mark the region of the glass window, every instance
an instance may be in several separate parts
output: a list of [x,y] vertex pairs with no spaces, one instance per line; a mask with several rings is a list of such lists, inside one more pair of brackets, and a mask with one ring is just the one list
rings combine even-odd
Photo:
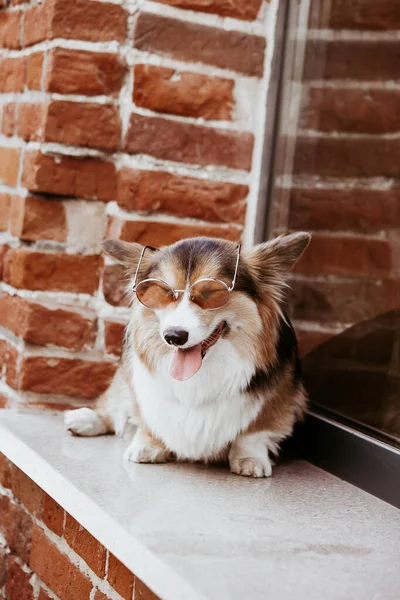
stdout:
[[314,236],[311,245],[292,273],[288,312],[298,333],[306,380],[313,405],[322,408],[338,419],[344,419],[395,446],[400,447],[400,91],[400,8],[397,3],[378,0],[358,0],[357,4],[343,0],[312,0],[289,3],[287,37],[279,103],[279,122],[269,206],[269,235],[290,230],[310,230]]

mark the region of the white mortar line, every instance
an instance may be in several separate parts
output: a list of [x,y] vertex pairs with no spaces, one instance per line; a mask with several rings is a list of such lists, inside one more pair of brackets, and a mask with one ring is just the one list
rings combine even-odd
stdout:
[[51,291],[29,290],[16,288],[4,282],[0,282],[0,290],[8,293],[14,295],[16,294],[23,298],[45,302],[46,301],[56,301],[62,304],[68,304],[74,307],[74,305],[84,307],[91,308],[91,304],[94,300],[94,297],[88,294],[84,294],[69,292]]
[[[0,232],[0,243],[9,245],[11,247],[18,247],[20,241],[18,237],[14,236],[7,230],[6,231]],[[15,190],[12,190],[12,193],[15,193]],[[1,189],[0,187],[0,191],[2,191]]]
[[17,58],[25,56],[41,51],[49,50],[56,47],[65,49],[95,52],[105,52],[115,54],[119,53],[122,44],[117,41],[101,42],[97,42],[60,38],[56,38],[49,40],[44,40],[31,45],[25,48],[19,49],[10,49],[0,48],[0,56],[4,55],[9,58]]
[[24,357],[41,357],[49,360],[49,367],[52,360],[56,363],[58,359],[72,359],[83,360],[89,362],[106,362],[113,363],[113,361],[104,357],[103,354],[94,349],[82,350],[72,350],[51,344],[44,346],[38,346],[25,341],[21,338],[14,335],[10,330],[0,326],[0,340],[5,341],[14,347]]
[[242,229],[242,226],[236,223],[230,223],[210,222],[188,217],[181,218],[166,214],[157,213],[151,214],[144,214],[133,211],[126,211],[115,202],[108,202],[106,209],[106,214],[126,221],[155,222],[160,222],[181,225],[190,225],[202,227],[217,227],[224,229],[234,227],[232,228]]
[[246,171],[232,169],[228,167],[222,167],[211,165],[201,165],[185,163],[180,163],[172,161],[158,159],[149,155],[140,154],[134,155],[130,155],[122,153],[115,154],[117,168],[128,167],[135,169],[150,170],[159,170],[182,176],[192,177],[206,180],[226,182],[242,184],[249,184],[250,180],[250,173]]
[[[360,282],[364,282],[368,280],[363,276],[355,276],[353,277],[341,275],[310,274],[302,274],[297,272],[290,274],[290,281],[302,281],[307,282],[330,283],[334,284],[339,283],[350,283],[354,284]],[[370,279],[369,282],[373,282],[376,286],[381,287],[384,280],[380,279]]]
[[345,79],[324,80],[316,79],[306,80],[302,82],[298,82],[297,85],[302,86],[306,89],[312,88],[341,89],[372,90],[384,91],[387,90],[400,91],[400,76],[398,80],[372,80],[366,81],[356,80],[351,78]]
[[75,94],[61,94],[35,90],[27,90],[21,93],[8,93],[0,95],[0,105],[12,102],[29,103],[31,104],[39,102],[58,101],[65,101],[78,103],[82,104],[83,103],[119,106],[118,105],[118,100],[108,96],[86,96]]
[[317,40],[332,42],[330,41],[373,42],[396,42],[400,40],[400,31],[396,30],[380,31],[371,31],[352,29],[309,29],[307,28],[303,30],[303,35],[301,35],[301,30],[298,39]]
[[296,326],[297,327],[310,332],[332,333],[332,335],[337,335],[346,328],[352,326],[354,322],[334,322],[324,323],[313,321],[307,321],[303,319],[294,319],[292,322],[296,330]]
[[312,175],[304,176],[287,174],[278,176],[275,181],[275,186],[286,189],[296,188],[305,189],[313,189],[362,190],[385,191],[389,191],[393,189],[398,189],[396,179],[382,177],[360,178],[344,178],[324,177],[316,175]]
[[136,114],[147,117],[164,119],[177,122],[184,124],[189,124],[221,131],[231,131],[236,133],[247,132],[251,132],[251,123],[243,124],[233,120],[232,121],[226,120],[216,120],[206,119],[202,117],[193,117],[157,111],[157,112],[135,105],[131,100],[130,104],[131,114]]
[[364,140],[372,140],[378,143],[382,140],[400,140],[400,131],[396,132],[373,134],[375,133],[360,133],[336,131],[323,131],[311,129],[304,129],[298,128],[296,134],[296,138],[304,137],[311,138],[327,139]]

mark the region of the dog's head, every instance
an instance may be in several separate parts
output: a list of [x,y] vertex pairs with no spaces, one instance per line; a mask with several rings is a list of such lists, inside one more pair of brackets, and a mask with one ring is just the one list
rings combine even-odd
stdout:
[[239,245],[222,239],[200,238],[186,239],[159,250],[145,249],[141,245],[111,240],[103,242],[102,247],[112,257],[125,265],[134,293],[134,302],[141,301],[145,317],[157,326],[160,338],[173,354],[170,373],[172,377],[183,380],[191,377],[200,369],[203,359],[210,349],[222,338],[230,340],[235,345],[248,344],[254,352],[262,327],[261,308],[269,307],[270,318],[278,317],[288,271],[301,255],[310,241],[309,233],[296,233],[279,237],[254,247],[250,252],[240,252]]

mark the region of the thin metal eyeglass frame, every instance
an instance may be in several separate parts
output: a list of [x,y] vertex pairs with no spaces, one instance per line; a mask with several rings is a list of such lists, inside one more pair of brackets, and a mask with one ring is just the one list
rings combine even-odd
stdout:
[[[149,249],[153,251],[159,251],[159,249],[151,246],[145,246],[142,250],[134,277],[133,282],[133,292],[136,293],[138,284],[139,285],[146,282],[157,282],[161,283],[170,289],[173,293],[175,300],[177,300],[180,293],[183,293],[187,290],[175,290],[166,282],[160,279],[154,278],[145,279],[137,284],[137,279],[140,269],[140,265],[145,253],[146,249]],[[210,278],[202,278],[193,283],[189,290],[189,294],[196,284],[205,281],[214,281],[220,283],[225,286],[228,292],[231,293],[235,286],[240,258],[241,244],[239,243],[237,247],[237,254],[234,274],[231,285],[230,287],[224,282],[218,279]],[[225,304],[216,308],[208,308],[204,310],[217,310],[227,304]]]

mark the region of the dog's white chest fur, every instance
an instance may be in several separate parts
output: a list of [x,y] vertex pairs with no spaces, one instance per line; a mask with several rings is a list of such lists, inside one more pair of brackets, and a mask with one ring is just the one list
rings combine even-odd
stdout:
[[162,360],[154,374],[150,374],[139,359],[133,353],[133,381],[137,400],[143,420],[152,433],[161,440],[179,457],[194,460],[205,460],[214,458],[226,448],[253,420],[261,408],[259,403],[250,400],[242,393],[250,379],[255,366],[242,358],[228,341],[220,340],[217,345],[209,350],[198,373],[189,380],[183,382],[172,379],[168,372],[169,368],[169,357]]

